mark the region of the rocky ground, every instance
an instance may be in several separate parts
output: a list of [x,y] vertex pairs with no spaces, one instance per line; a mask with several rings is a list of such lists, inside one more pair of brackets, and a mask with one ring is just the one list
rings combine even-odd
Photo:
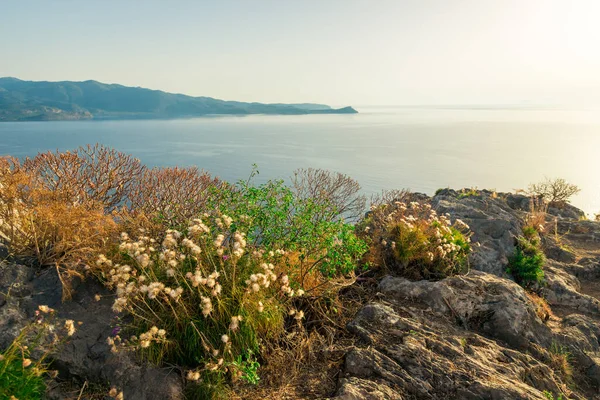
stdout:
[[386,276],[378,285],[379,299],[364,306],[347,328],[359,338],[359,344],[346,354],[343,373],[335,399],[341,400],[366,399],[600,399],[600,301],[600,223],[581,220],[582,212],[569,206],[563,209],[550,209],[546,219],[544,250],[548,258],[545,270],[547,284],[539,292],[548,302],[549,308],[509,279],[505,271],[508,258],[514,250],[515,236],[519,235],[529,202],[523,195],[499,195],[485,191],[476,196],[460,197],[456,191],[444,190],[432,199],[435,208],[469,224],[474,233],[473,240],[479,243],[471,260],[471,270],[467,275],[451,277],[437,282],[422,281],[412,282],[400,277]]
[[[375,293],[346,327],[355,344],[347,348],[336,387],[329,395],[338,400],[367,399],[556,399],[600,399],[600,223],[582,220],[582,212],[572,207],[548,210],[543,246],[548,259],[545,268],[547,284],[538,290],[549,306],[514,283],[505,271],[530,202],[525,196],[496,194],[487,191],[461,198],[457,192],[444,190],[430,200],[439,212],[464,220],[474,232],[473,241],[479,243],[471,259],[469,273],[435,282],[407,280],[401,277],[387,276],[377,282]],[[125,353],[112,354],[106,341],[117,322],[111,310],[112,296],[92,279],[78,285],[72,301],[61,303],[60,282],[52,269],[39,272],[13,261],[0,263],[0,348],[4,348],[31,317],[40,303],[58,309],[59,316],[82,322],[77,332],[56,357],[56,365],[63,383],[50,391],[50,398],[78,398],[81,384],[100,385],[100,392],[113,385],[124,389],[125,399],[181,399],[183,383],[178,373],[168,368],[157,369],[135,361],[134,357]],[[94,298],[96,294],[102,295],[98,302]]]

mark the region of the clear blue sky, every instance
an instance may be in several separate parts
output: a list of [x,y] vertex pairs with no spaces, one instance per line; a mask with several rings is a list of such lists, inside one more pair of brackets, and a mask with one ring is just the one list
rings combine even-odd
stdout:
[[12,76],[29,80],[95,80],[233,100],[272,102],[322,102],[334,105],[453,104],[496,104],[529,102],[538,104],[600,103],[600,0],[290,0],[188,1],[0,0],[0,76]]

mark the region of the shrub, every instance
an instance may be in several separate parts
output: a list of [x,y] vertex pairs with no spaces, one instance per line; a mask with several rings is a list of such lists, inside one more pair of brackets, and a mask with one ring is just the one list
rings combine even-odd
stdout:
[[216,178],[212,178],[207,172],[200,171],[195,167],[184,168],[174,167],[167,168],[156,168],[144,170],[127,194],[129,210],[136,214],[143,213],[156,218],[163,226],[176,227],[186,223],[206,209],[209,197],[214,195],[214,189],[224,184]]
[[253,176],[247,181],[240,181],[235,187],[223,186],[219,191],[213,207],[247,226],[249,243],[275,249],[284,248],[296,255],[295,260],[302,281],[309,274],[316,270],[321,272],[328,277],[347,274],[353,271],[358,261],[366,251],[367,247],[363,240],[357,238],[354,232],[354,227],[343,220],[336,206],[323,197],[314,199],[305,195],[298,195],[281,180],[271,180],[255,187],[251,182]]
[[509,263],[507,271],[513,276],[516,282],[525,287],[529,287],[534,284],[543,282],[544,277],[543,266],[545,262],[545,258],[541,247],[541,243],[539,235],[536,229],[530,226],[526,226],[523,230],[523,236],[518,237],[515,252],[509,259]]
[[128,194],[132,192],[132,188],[145,171],[145,167],[134,157],[97,144],[93,146],[80,147],[74,151],[41,153],[32,159],[26,159],[23,163],[23,167],[44,188],[54,193],[61,194],[64,201],[76,203],[98,202],[108,211],[112,211],[126,202]]
[[573,184],[568,183],[564,179],[559,178],[555,179],[547,179],[542,182],[529,185],[528,191],[532,196],[540,197],[549,204],[560,205],[569,202],[570,197],[580,192],[580,188]]
[[[0,356],[0,399],[24,399],[33,400],[45,398],[46,386],[45,377],[55,375],[56,371],[49,371],[46,358],[62,344],[67,337],[73,335],[75,331],[75,322],[67,319],[57,331],[53,310],[46,306],[39,306],[34,321],[24,327],[8,348]],[[62,339],[56,333],[61,333]]]
[[360,185],[354,180],[346,175],[325,170],[308,168],[310,169],[300,169],[294,172],[292,179],[292,185],[295,195],[302,199],[307,199],[321,206],[319,218],[324,219],[331,219],[338,216],[343,216],[350,221],[355,221],[359,219],[365,211],[366,201],[365,196],[359,195]]
[[63,294],[67,299],[70,295],[69,282],[73,275],[81,275],[86,262],[105,248],[107,237],[111,235],[116,226],[112,218],[104,213],[103,208],[96,203],[75,203],[65,201],[65,193],[58,191],[51,191],[44,186],[15,160],[5,158],[0,161],[0,235],[7,244],[11,252],[21,257],[35,260],[39,266],[52,266],[56,268],[63,283]]
[[372,263],[381,265],[401,275],[416,279],[438,279],[465,271],[468,264],[468,257],[471,250],[470,243],[471,234],[467,225],[459,219],[452,223],[446,214],[438,216],[428,203],[411,202],[407,204],[400,201],[389,204],[373,206],[370,214],[360,225],[364,235],[373,237],[369,256]]

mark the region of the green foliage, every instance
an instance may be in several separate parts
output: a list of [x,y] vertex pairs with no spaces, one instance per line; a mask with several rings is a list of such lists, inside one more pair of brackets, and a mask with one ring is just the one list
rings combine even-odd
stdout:
[[241,181],[234,187],[226,187],[219,189],[219,193],[214,196],[214,207],[238,221],[238,226],[248,232],[249,242],[271,250],[282,249],[298,253],[298,257],[301,262],[302,276],[316,268],[328,277],[347,274],[354,270],[358,261],[367,250],[367,246],[364,241],[356,236],[353,226],[342,219],[339,206],[327,199],[299,195],[281,180],[272,180],[256,186],[252,184],[253,177],[259,172],[255,169],[247,181]]
[[244,358],[241,354],[232,364],[238,370],[242,372],[241,379],[252,385],[257,385],[260,380],[260,378],[258,374],[258,370],[260,366],[259,362],[255,359],[252,351],[248,351],[248,353]]
[[562,400],[564,399],[562,395],[557,396],[559,397],[554,397],[554,395],[552,392],[545,390],[543,393],[547,400]]
[[480,195],[477,189],[472,188],[470,189],[463,189],[459,192],[458,197],[458,199],[461,199],[469,197],[475,197]]
[[224,374],[220,372],[214,372],[212,373],[206,373],[201,376],[199,380],[186,386],[185,395],[186,399],[195,400],[226,400],[230,398],[230,390],[227,384],[227,380]]
[[516,282],[525,287],[529,287],[533,284],[538,284],[542,282],[544,278],[543,266],[545,262],[545,257],[541,248],[541,244],[539,235],[533,227],[528,226],[523,229],[523,236],[517,238],[517,243],[515,253],[510,257],[507,272],[513,276]]
[[[30,400],[42,399],[46,391],[46,387],[43,376],[36,371],[31,367],[25,368],[23,365],[23,359],[16,357],[8,357],[4,354],[5,359],[0,362],[0,399],[8,399],[12,396],[18,399],[32,399]],[[22,355],[28,357],[28,352]]]

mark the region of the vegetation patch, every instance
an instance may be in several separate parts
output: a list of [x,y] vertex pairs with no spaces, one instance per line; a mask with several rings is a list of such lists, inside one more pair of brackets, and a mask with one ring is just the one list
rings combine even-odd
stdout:
[[363,235],[371,239],[371,244],[368,259],[371,264],[382,267],[392,272],[414,279],[437,279],[464,272],[468,269],[468,258],[471,251],[470,239],[471,233],[467,224],[460,220],[451,221],[447,215],[438,215],[428,203],[398,200],[373,205],[369,214],[359,225]]
[[580,192],[580,188],[576,185],[572,184],[561,178],[551,179],[547,178],[545,181],[530,185],[528,191],[532,196],[541,198],[548,204],[558,206],[562,206],[569,202],[570,198]]
[[57,376],[57,371],[48,370],[49,365],[46,358],[75,333],[75,322],[71,320],[64,321],[61,327],[54,316],[54,310],[42,304],[36,312],[34,321],[24,327],[6,350],[0,354],[0,399],[24,399],[33,400],[45,398],[46,390],[46,378]]
[[512,275],[516,282],[525,288],[529,288],[536,284],[542,283],[544,278],[543,268],[545,261],[545,257],[541,247],[541,240],[538,231],[532,226],[527,225],[523,229],[523,235],[517,238],[517,242],[514,255],[510,257],[507,272]]

